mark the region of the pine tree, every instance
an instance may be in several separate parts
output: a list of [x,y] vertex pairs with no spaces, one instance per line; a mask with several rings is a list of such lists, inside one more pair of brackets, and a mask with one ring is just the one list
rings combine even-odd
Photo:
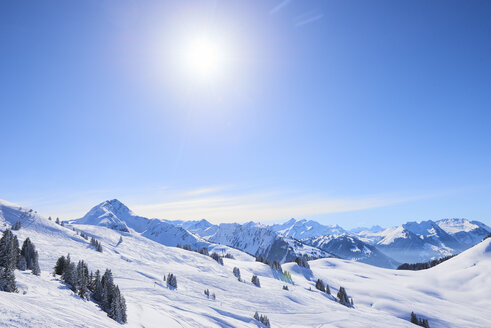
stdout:
[[171,273],[170,272],[167,276],[167,285],[169,286],[173,286],[171,287],[177,288],[177,279],[175,275]]
[[236,278],[238,278],[239,282],[241,279],[240,269],[238,267],[234,267],[233,269],[233,273]]
[[5,267],[0,267],[0,291],[9,292],[17,292],[14,270],[13,268]]
[[344,305],[349,307],[350,306],[350,302],[347,294],[344,287],[340,287],[338,292],[337,295],[338,298],[340,303]]
[[260,318],[258,312],[256,311],[254,315],[254,319],[259,321]]
[[418,319],[415,313],[413,312],[411,312],[411,317],[410,322],[414,324],[418,324]]
[[325,286],[325,291],[327,294],[331,294],[329,285],[326,283]]
[[41,271],[40,268],[38,258],[39,258],[38,253],[39,252],[35,251],[32,260],[32,267],[31,271],[34,275],[39,276]]
[[108,316],[114,320],[120,323],[125,323],[126,321],[125,307],[126,307],[124,303],[124,299],[121,294],[118,286],[115,286],[112,292],[114,294],[113,295],[109,312],[108,311]]
[[224,263],[223,264],[223,259],[220,255],[215,252],[214,252],[209,256],[212,258],[220,264],[223,265]]
[[60,224],[60,220],[57,216],[55,223],[56,221],[56,224]]
[[326,292],[325,286],[323,281],[320,279],[318,279],[316,283],[316,286],[315,287],[319,290],[323,292]]
[[20,230],[21,226],[21,222],[19,221],[18,221],[12,226],[12,230]]
[[93,286],[94,284],[93,296],[94,300],[98,301],[98,302],[102,301],[102,299],[103,289],[99,270],[97,270],[95,274],[94,281]]
[[261,287],[259,277],[256,275],[254,275],[251,280],[252,280],[252,281],[257,287]]
[[27,270],[27,264],[24,256],[20,255],[18,260],[17,267],[20,271],[24,271]]
[[305,268],[310,269],[310,267],[308,263],[308,258],[304,256],[302,257],[297,257],[295,260],[296,263],[300,266]]
[[[77,283],[77,273],[76,268],[74,263],[68,260],[66,264],[66,266],[62,276],[62,280],[69,285],[70,285],[72,291],[76,292],[78,288]],[[68,258],[69,260],[69,255],[68,254]]]
[[54,268],[54,273],[58,275],[62,275],[64,272],[66,267],[67,261],[65,257],[66,256],[61,256],[57,261]]
[[17,266],[19,253],[18,242],[17,237],[12,234],[10,229],[5,230],[1,239],[0,240],[0,266],[8,269],[13,271]]
[[104,311],[109,311],[111,307],[112,298],[113,296],[114,284],[111,270],[107,268],[101,279],[102,289],[101,301],[101,305]]
[[88,298],[89,291],[88,287],[89,283],[88,268],[84,261],[82,260],[78,262],[76,270],[77,272],[77,281],[78,295],[83,298]]

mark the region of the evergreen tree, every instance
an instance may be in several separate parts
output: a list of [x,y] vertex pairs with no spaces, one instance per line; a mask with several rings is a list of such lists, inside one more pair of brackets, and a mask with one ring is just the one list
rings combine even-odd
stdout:
[[347,294],[344,287],[340,287],[338,292],[337,295],[338,298],[340,303],[344,305],[349,307],[351,305]]
[[326,283],[325,286],[325,291],[327,294],[331,294],[329,285]]
[[112,273],[110,269],[106,269],[106,270],[101,279],[102,289],[101,301],[101,305],[104,311],[109,311],[111,307],[111,304],[113,295],[114,285]]
[[326,292],[325,286],[323,281],[320,279],[318,279],[316,283],[316,286],[315,287],[319,290],[323,292]]
[[80,297],[88,299],[89,291],[89,283],[88,268],[84,261],[82,260],[78,262],[76,270],[77,272],[77,282],[78,294]]
[[0,267],[0,291],[9,292],[17,292],[14,270],[13,268],[5,267]]
[[254,319],[259,321],[260,318],[258,312],[256,311],[254,315]]
[[78,288],[77,287],[77,273],[76,268],[74,263],[70,261],[67,261],[65,271],[63,272],[62,279],[65,282],[69,285],[70,285],[72,291],[76,292]]
[[260,287],[261,287],[260,285],[260,281],[257,275],[253,275],[251,281],[255,286]]
[[212,258],[220,264],[223,265],[224,263],[223,264],[223,259],[220,255],[215,252],[214,252],[209,256]]
[[239,282],[241,279],[240,269],[238,267],[234,267],[233,269],[233,273],[236,278],[238,278]]
[[21,226],[21,222],[19,221],[18,221],[12,226],[12,230],[20,230]]
[[39,258],[38,253],[39,252],[35,251],[32,260],[32,267],[31,271],[34,275],[39,276],[41,271],[40,268],[38,258]]
[[418,319],[415,313],[413,312],[411,312],[411,317],[410,322],[414,324],[418,324]]
[[55,222],[58,224],[60,224],[60,219],[57,217]]
[[18,261],[17,265],[17,269],[21,270],[22,271],[28,270],[27,269],[27,264],[24,256],[20,255]]
[[61,256],[57,261],[54,268],[54,273],[58,275],[62,275],[64,273],[66,266],[66,260],[65,256]]
[[95,274],[94,281],[93,286],[94,284],[93,296],[94,300],[98,301],[96,302],[101,302],[102,300],[103,289],[99,270],[97,270]]
[[112,293],[113,293],[110,309],[108,313],[108,316],[114,320],[120,323],[124,323],[127,321],[126,316],[126,307],[124,298],[121,294],[118,286],[114,286]]
[[19,253],[18,242],[17,237],[12,234],[11,230],[7,229],[4,232],[0,241],[0,266],[8,269],[13,271],[17,266]]
[[169,286],[173,286],[171,287],[177,288],[177,279],[175,275],[171,273],[170,272],[167,276],[167,285]]
[[304,256],[302,257],[297,257],[295,260],[296,263],[300,266],[305,268],[310,269],[310,267],[308,263],[308,258]]

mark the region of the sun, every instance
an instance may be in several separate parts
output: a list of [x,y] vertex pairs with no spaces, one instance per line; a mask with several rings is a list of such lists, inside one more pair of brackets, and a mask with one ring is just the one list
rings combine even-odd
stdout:
[[224,48],[217,41],[207,37],[199,37],[190,41],[185,54],[185,65],[189,73],[197,77],[205,78],[209,79],[216,76],[223,70],[225,63],[224,59],[225,57]]

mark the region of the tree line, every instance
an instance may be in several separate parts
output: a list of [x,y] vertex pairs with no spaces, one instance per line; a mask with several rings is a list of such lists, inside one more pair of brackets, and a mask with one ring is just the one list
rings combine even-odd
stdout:
[[39,276],[41,271],[39,265],[38,259],[39,257],[34,244],[33,244],[29,238],[26,238],[21,248],[19,248],[19,243],[17,238],[10,229],[4,231],[0,241],[0,291],[11,292],[17,292],[17,288],[14,271],[18,269],[22,271],[29,270],[35,275]]
[[118,286],[114,284],[112,272],[107,268],[102,276],[99,270],[94,273],[88,269],[88,266],[85,261],[81,260],[76,264],[72,262],[69,253],[66,257],[62,256],[58,259],[54,268],[54,275],[60,275],[62,280],[72,288],[70,289],[83,299],[91,300],[91,298],[100,305],[102,310],[106,312],[109,317],[120,323],[126,323],[127,321],[125,297],[121,294]]

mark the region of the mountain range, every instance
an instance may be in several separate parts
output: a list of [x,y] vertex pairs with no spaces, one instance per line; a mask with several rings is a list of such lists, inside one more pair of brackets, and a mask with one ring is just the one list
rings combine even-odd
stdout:
[[291,219],[281,224],[265,225],[260,223],[250,222],[242,224],[234,223],[213,224],[204,219],[196,221],[151,219],[135,215],[131,210],[116,198],[96,205],[82,218],[68,221],[73,224],[96,225],[103,226],[123,232],[133,231],[143,236],[167,246],[188,245],[194,249],[222,245],[242,251],[255,257],[282,263],[293,261],[298,257],[314,258],[336,257],[352,260],[387,268],[394,268],[403,263],[423,262],[458,253],[476,244],[491,232],[491,228],[481,222],[462,219],[445,219],[433,221],[408,222],[396,227],[383,228],[379,226],[346,230],[338,225],[324,225],[312,220],[301,220]]
[[[329,248],[332,252],[345,250],[345,243],[359,249],[355,253],[377,252],[374,245],[383,240],[389,241],[388,235],[372,236],[361,244],[352,232],[301,238],[311,241],[311,245],[276,232],[270,227],[255,223],[214,225],[204,221],[174,223],[137,216],[121,203],[113,200],[101,203],[80,219],[58,224],[53,220],[21,206],[0,201],[0,231],[16,227],[13,231],[21,246],[28,237],[34,245],[39,256],[40,276],[24,270],[15,270],[17,293],[0,292],[0,327],[122,327],[113,320],[91,298],[83,299],[52,270],[60,256],[69,254],[73,262],[85,261],[91,271],[110,269],[114,279],[126,301],[128,327],[264,327],[254,316],[255,311],[268,317],[272,327],[415,327],[409,322],[412,312],[427,320],[432,328],[486,327],[491,319],[490,302],[491,237],[478,243],[454,257],[432,268],[415,272],[385,269],[355,261],[332,256],[308,261],[308,268],[287,260],[278,269],[257,261],[254,257],[238,249],[216,243],[236,244],[251,253],[265,246],[259,241],[251,242],[256,238],[299,242],[304,247],[323,248],[334,240],[340,240],[339,248],[334,242]],[[443,220],[435,222],[445,235],[431,223],[405,225],[404,231],[423,236],[426,242],[433,243],[449,235],[461,245],[487,230],[485,225],[464,220]],[[209,245],[210,249],[233,254],[220,263],[209,256],[177,247],[172,244],[185,242]],[[172,273],[177,279],[176,288],[168,285],[164,277]],[[346,292],[353,305],[343,305],[340,300],[341,290]],[[90,238],[96,238],[102,245],[102,253],[91,247]],[[329,287],[329,294],[317,289],[319,280]],[[399,226],[388,230],[393,238],[399,235]],[[232,236],[249,241],[244,244],[228,237]],[[252,283],[252,276],[261,281],[257,286]],[[196,234],[201,229],[204,238]]]

